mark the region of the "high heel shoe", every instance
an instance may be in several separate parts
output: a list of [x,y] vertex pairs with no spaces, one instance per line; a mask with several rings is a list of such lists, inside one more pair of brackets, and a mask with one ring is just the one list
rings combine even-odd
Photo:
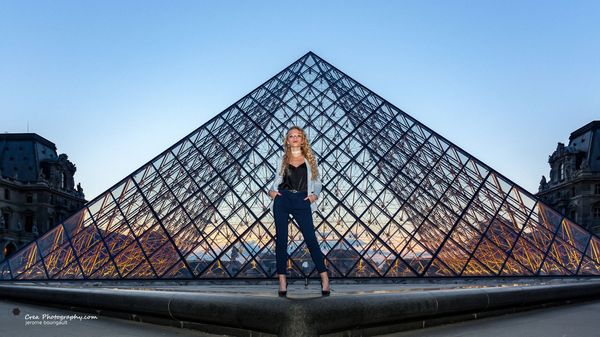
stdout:
[[323,285],[321,281],[322,296],[327,297],[325,296],[330,296],[331,290],[331,285],[329,290],[323,290]]
[[286,280],[286,290],[278,290],[278,296],[281,297],[287,297],[287,290],[288,284]]

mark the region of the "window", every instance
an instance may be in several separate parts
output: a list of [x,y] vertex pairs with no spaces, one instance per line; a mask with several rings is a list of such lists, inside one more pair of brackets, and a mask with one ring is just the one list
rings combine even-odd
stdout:
[[10,213],[6,213],[8,212],[2,214],[2,216],[4,221],[3,224],[4,227],[2,228],[10,228]]
[[600,194],[600,184],[595,184],[595,189],[594,193],[596,194]]
[[9,257],[10,256],[17,250],[14,244],[13,243],[9,243],[4,247],[3,254],[5,258]]
[[574,167],[578,170],[582,168],[581,167],[583,163],[586,158],[586,154],[584,153],[578,153],[576,156],[576,167]]
[[27,194],[26,198],[26,202],[28,203],[32,203],[33,201],[33,195],[31,194]]
[[25,217],[25,231],[29,233],[32,232],[33,224],[33,214],[26,214]]
[[558,181],[563,181],[565,178],[565,167],[564,163],[562,163],[559,165],[558,176]]
[[4,199],[6,200],[10,200],[11,198],[10,190],[6,188],[4,192]]
[[600,217],[600,202],[596,202],[591,205],[591,214],[592,218],[597,219],[599,219]]
[[61,178],[61,185],[60,183],[61,188],[65,189],[66,187],[66,175],[63,171],[63,174],[62,172],[60,176]]

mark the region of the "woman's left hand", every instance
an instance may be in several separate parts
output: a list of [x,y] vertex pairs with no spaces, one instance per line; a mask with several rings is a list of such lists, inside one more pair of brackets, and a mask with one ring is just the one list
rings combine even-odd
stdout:
[[311,194],[307,196],[304,200],[308,200],[310,203],[314,203],[317,199],[317,196],[315,194]]

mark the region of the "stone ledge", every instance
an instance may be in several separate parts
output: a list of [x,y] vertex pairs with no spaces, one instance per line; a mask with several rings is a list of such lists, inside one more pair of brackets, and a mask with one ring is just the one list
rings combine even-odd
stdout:
[[244,295],[227,293],[211,294],[188,292],[102,288],[65,288],[41,286],[0,284],[0,295],[8,299],[64,306],[76,309],[93,311],[99,314],[122,313],[132,319],[184,327],[195,327],[203,330],[238,335],[318,336],[324,334],[334,334],[345,331],[385,331],[374,327],[418,327],[426,322],[442,321],[453,318],[461,320],[472,319],[478,315],[507,312],[520,308],[559,302],[600,298],[600,281],[591,281],[586,282],[537,286],[519,286],[421,291],[377,294],[342,294],[324,298],[293,298],[283,299],[272,296]]

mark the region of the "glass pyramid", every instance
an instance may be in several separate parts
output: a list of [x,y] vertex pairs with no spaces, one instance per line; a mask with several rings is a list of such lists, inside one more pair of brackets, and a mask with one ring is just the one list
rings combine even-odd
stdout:
[[[267,187],[275,173],[284,133],[290,125],[299,125],[306,130],[319,161],[324,184],[318,213],[314,214],[317,235],[332,277],[414,277],[588,275],[600,275],[600,240],[538,200],[532,195],[314,54],[310,52],[88,204],[84,208],[1,264],[0,279],[146,279],[269,278],[275,275],[273,215],[268,209]],[[297,226],[290,220],[288,272],[294,277],[314,276],[316,272]]]

